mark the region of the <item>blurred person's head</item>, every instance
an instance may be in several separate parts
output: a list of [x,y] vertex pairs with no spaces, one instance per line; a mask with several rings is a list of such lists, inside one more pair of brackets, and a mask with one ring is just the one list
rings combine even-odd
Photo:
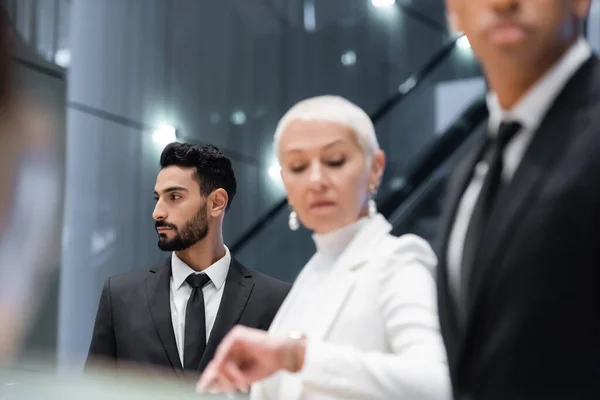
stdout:
[[371,119],[363,110],[346,99],[335,96],[320,96],[301,101],[291,108],[280,120],[274,138],[274,150],[281,166],[281,175],[290,205],[304,226],[318,233],[326,233],[346,226],[369,214],[368,201],[373,198],[379,186],[385,165],[385,155],[379,146]]
[[[0,191],[0,243],[6,233],[6,219],[9,213],[9,207],[13,199],[13,193],[10,189],[14,184],[16,166],[20,147],[18,134],[11,127],[9,119],[9,112],[12,94],[12,66],[10,36],[10,27],[5,8],[0,3],[0,187],[3,187]],[[19,337],[21,330],[21,319],[19,315],[19,310],[15,310],[10,299],[0,296],[0,362],[14,352],[14,346]],[[4,290],[3,282],[0,282],[0,292]],[[4,275],[0,265],[0,276]]]
[[494,89],[494,79],[498,74],[504,78],[524,81],[524,84],[529,84],[554,63],[582,33],[583,21],[590,7],[590,0],[446,0],[450,19],[454,29],[465,33],[474,51],[483,65]]
[[[57,150],[59,140],[57,124],[61,117],[60,112],[53,114],[58,107],[47,107],[48,96],[38,96],[39,82],[34,82],[25,75],[25,79],[16,79],[14,70],[13,45],[23,43],[13,39],[13,31],[6,11],[0,3],[0,320],[0,362],[9,362],[21,353],[25,338],[49,288],[49,274],[56,272],[59,264],[59,244],[60,236],[57,232],[61,221],[60,185],[62,177]],[[21,65],[18,69],[28,69],[28,66]]]
[[[18,142],[18,136],[15,131],[11,128],[8,119],[11,106],[11,101],[13,92],[12,87],[12,66],[10,36],[10,27],[7,14],[4,8],[0,3],[0,185],[4,188],[12,186],[9,183],[13,176],[12,172],[14,168],[15,152]],[[0,190],[0,226],[2,224],[11,194],[10,190]]]
[[156,202],[153,217],[159,238],[158,245],[162,251],[183,251],[201,241],[213,231],[218,237],[222,237],[222,225],[224,214],[229,208],[236,192],[236,181],[231,161],[214,146],[180,143],[172,143],[167,146],[162,153],[160,161],[161,170],[157,177],[154,192]]

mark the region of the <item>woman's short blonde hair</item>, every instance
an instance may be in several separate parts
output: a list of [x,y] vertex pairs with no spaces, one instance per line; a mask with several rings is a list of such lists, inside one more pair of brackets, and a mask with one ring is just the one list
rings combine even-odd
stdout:
[[284,132],[290,123],[295,120],[316,121],[324,121],[337,123],[352,129],[366,157],[369,158],[380,148],[375,132],[374,126],[370,118],[363,109],[343,97],[330,95],[324,95],[306,99],[299,102],[286,112],[279,122],[275,132],[273,146],[276,157],[279,158],[279,143]]

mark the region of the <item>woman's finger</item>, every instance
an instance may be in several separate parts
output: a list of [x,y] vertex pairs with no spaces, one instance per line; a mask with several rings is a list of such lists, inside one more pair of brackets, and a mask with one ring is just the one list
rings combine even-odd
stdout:
[[223,375],[230,381],[234,384],[237,389],[244,392],[248,391],[249,383],[247,378],[244,373],[240,370],[240,366],[234,362],[228,362],[223,365],[221,370]]
[[206,367],[204,372],[201,376],[199,381],[196,387],[198,392],[205,392],[209,390],[211,385],[216,381],[217,373],[217,366],[215,362],[211,361]]
[[231,394],[235,394],[237,389],[235,384],[231,381],[227,375],[223,373],[220,373],[216,378],[216,385],[215,385],[222,393]]

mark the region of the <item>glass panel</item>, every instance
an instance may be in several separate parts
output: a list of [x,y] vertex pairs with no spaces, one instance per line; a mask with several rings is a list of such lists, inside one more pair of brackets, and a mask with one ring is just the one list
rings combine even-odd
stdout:
[[[378,197],[378,201],[403,187],[408,172],[431,147],[450,125],[475,99],[479,99],[485,91],[485,84],[478,66],[469,47],[461,41],[434,71],[419,84],[410,95],[393,110],[376,123],[376,127],[381,147],[387,154],[388,163]],[[242,261],[255,268],[282,279],[292,280],[315,250],[309,232],[303,229],[292,233],[287,226],[288,209],[280,213],[236,254]]]
[[587,30],[586,35],[592,47],[596,52],[600,52],[600,0],[592,0],[589,14],[587,24]]
[[37,52],[46,60],[52,62],[56,51],[55,47],[55,43],[58,32],[57,32],[59,16],[58,11],[57,0],[37,0],[36,4],[35,27],[35,43]]
[[402,6],[402,8],[407,9],[407,12],[413,11],[419,14],[414,17],[425,16],[429,20],[431,24],[438,24],[439,26],[443,26],[447,25],[446,12],[444,0],[434,0],[402,1],[402,0],[397,3],[407,4]]
[[[406,203],[398,213],[393,213],[389,220],[394,227],[392,233],[397,236],[400,236],[407,233],[412,233],[418,235],[426,240],[432,245],[435,243],[439,232],[439,222],[446,196],[447,182],[449,175],[453,168],[466,154],[472,147],[474,141],[479,135],[475,134],[465,141],[459,149],[442,165],[437,169],[438,170],[423,183],[421,190],[417,191],[404,202]],[[474,132],[480,133],[484,131],[478,128]]]

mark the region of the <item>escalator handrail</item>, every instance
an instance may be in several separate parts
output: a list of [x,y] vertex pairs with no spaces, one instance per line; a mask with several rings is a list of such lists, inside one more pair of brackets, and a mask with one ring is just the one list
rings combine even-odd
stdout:
[[405,201],[443,165],[465,142],[488,116],[488,111],[484,95],[473,102],[461,115],[427,150],[412,167],[405,176],[404,180],[405,184],[400,188],[386,196],[378,205],[379,212],[387,218]]
[[[370,115],[371,120],[375,124],[386,115],[409,95],[441,64],[457,45],[457,41],[463,36],[462,34],[453,37],[447,41],[437,53],[416,73],[407,78],[399,87],[398,92],[389,98]],[[231,247],[232,253],[237,253],[272,220],[284,209],[287,207],[288,201],[286,196],[262,216],[247,230],[241,236]]]

